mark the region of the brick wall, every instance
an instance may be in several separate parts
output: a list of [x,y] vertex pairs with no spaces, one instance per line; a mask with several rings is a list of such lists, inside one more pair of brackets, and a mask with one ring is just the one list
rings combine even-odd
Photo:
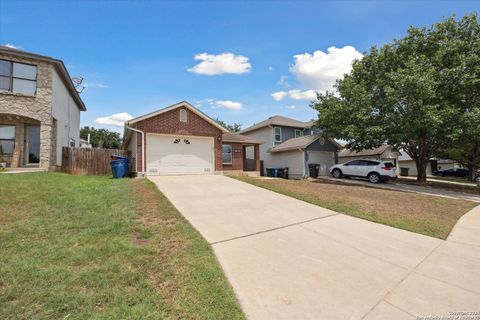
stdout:
[[223,164],[223,170],[242,170],[243,172],[244,166],[243,162],[244,152],[242,144],[238,143],[234,143],[226,142],[225,144],[233,145],[232,146],[232,153],[233,151],[232,160],[232,164]]
[[[213,137],[214,139],[215,157],[215,171],[222,171],[222,131],[211,124],[201,117],[188,109],[179,107],[175,109],[141,121],[136,124],[136,128],[145,132],[145,139],[146,140],[146,133],[173,134],[192,136],[198,136]],[[141,135],[137,132],[137,169],[139,173],[141,171],[142,157],[142,152]],[[180,122],[179,120],[181,108],[187,111],[187,122]],[[145,148],[148,150],[147,142],[145,141]]]

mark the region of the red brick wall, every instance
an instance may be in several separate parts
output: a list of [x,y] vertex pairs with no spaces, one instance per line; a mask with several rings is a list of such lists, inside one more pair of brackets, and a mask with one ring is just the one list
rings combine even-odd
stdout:
[[225,144],[229,144],[232,145],[233,153],[232,157],[233,161],[232,165],[226,164],[223,165],[223,170],[242,170],[243,172],[243,166],[244,152],[242,144],[238,143],[233,143],[225,142]]
[[[145,139],[147,133],[173,134],[193,136],[200,136],[213,137],[214,139],[215,157],[215,171],[222,171],[222,131],[208,122],[197,114],[192,112],[188,109],[179,107],[180,108],[175,109],[141,121],[136,124],[138,129],[145,132]],[[139,173],[141,171],[142,155],[141,135],[137,133],[137,169]],[[179,122],[179,114],[181,109],[187,110],[187,122]],[[145,140],[145,145],[147,150],[149,149]]]

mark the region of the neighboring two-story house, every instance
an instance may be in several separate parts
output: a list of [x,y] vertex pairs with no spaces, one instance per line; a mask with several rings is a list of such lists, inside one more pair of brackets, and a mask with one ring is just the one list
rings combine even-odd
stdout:
[[5,163],[9,167],[38,167],[46,169],[52,169],[62,164],[62,146],[79,146],[80,134],[80,112],[87,110],[72,82],[65,65],[60,60],[3,46],[0,46],[0,163]]
[[320,130],[314,126],[314,121],[305,122],[277,115],[267,119],[243,130],[240,133],[257,140],[265,142],[260,145],[260,158],[263,162],[264,174],[267,167],[288,167],[289,171],[289,177],[296,179],[305,178],[309,173],[308,164],[320,164],[319,174],[327,176],[329,167],[336,163],[337,159],[337,153],[341,146],[332,139],[324,138]]

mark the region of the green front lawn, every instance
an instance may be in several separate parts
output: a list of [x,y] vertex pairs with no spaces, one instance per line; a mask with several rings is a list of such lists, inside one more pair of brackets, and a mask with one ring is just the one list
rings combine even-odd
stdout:
[[0,319],[240,319],[244,318],[231,289],[208,244],[148,180],[116,180],[105,177],[83,177],[51,173],[28,173],[15,175],[0,175]]
[[419,194],[387,190],[356,185],[346,185],[338,183],[325,181],[312,182],[304,180],[267,179],[242,176],[235,176],[236,179],[286,195],[345,214],[402,229],[442,239],[446,238],[459,218],[478,204],[474,202]]

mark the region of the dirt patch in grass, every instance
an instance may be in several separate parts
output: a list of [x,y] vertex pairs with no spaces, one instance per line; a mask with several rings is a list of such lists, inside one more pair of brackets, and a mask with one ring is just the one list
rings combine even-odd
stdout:
[[460,217],[478,204],[472,202],[403,192],[393,191],[354,185],[346,185],[300,180],[266,179],[247,177],[235,177],[240,180],[287,195],[339,212],[376,222],[438,238],[445,239]]

